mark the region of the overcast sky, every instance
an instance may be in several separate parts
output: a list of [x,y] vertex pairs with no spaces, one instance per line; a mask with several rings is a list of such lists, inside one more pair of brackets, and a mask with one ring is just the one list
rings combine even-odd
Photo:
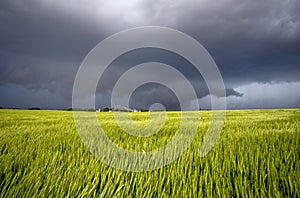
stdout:
[[[72,88],[76,73],[81,63],[90,50],[106,37],[125,29],[142,26],[163,26],[173,28],[183,32],[198,40],[209,52],[218,66],[225,82],[227,96],[228,108],[273,108],[300,107],[300,5],[298,0],[222,0],[218,1],[200,0],[128,0],[124,1],[80,0],[69,0],[65,1],[51,0],[0,0],[0,106],[26,108],[34,106],[53,109],[69,108],[72,104]],[[195,77],[195,71],[190,63],[173,53],[167,51],[155,49],[141,49],[122,55],[112,63],[99,83],[96,105],[101,107],[109,106],[111,89],[121,74],[133,66],[144,62],[155,61],[168,64],[178,69],[191,80],[195,88],[201,108],[209,108],[209,93],[202,80]],[[160,102],[170,109],[177,109],[178,101],[172,91],[166,87],[156,84],[147,84],[136,90],[131,99],[131,106],[137,108],[148,108],[152,103]]]

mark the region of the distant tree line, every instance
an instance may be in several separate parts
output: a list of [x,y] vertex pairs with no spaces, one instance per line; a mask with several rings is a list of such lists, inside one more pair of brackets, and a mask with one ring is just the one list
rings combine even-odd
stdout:
[[[61,110],[70,111],[81,111],[94,112],[98,109],[90,108],[86,108],[88,109],[82,108],[66,108],[68,109],[63,109]],[[102,112],[106,112],[113,111],[113,108],[109,107],[105,107],[101,109]],[[32,107],[26,108],[29,110],[43,110],[40,107],[34,106]],[[147,112],[150,110],[146,109],[140,109],[140,112]],[[5,108],[7,109],[23,109],[25,108]],[[6,109],[4,108],[6,107],[0,106],[0,109]]]
[[104,112],[108,112],[112,110],[112,108],[106,107],[101,110]]
[[[98,109],[91,109],[93,108],[88,109],[78,108],[67,108],[69,109],[65,109],[63,110],[70,111],[88,111],[93,112],[97,110]],[[111,107],[105,107],[101,109],[99,108],[102,112],[108,112],[113,111],[115,110]],[[141,112],[147,112],[150,110],[146,109],[140,109]]]
[[41,108],[37,107],[32,107],[28,108],[28,110],[41,110]]
[[67,108],[69,109],[65,109],[63,110],[70,111],[84,111],[93,112],[96,110],[91,108],[86,109],[82,108]]
[[[23,109],[23,110],[27,108],[19,108],[14,107],[10,108],[6,108],[2,106],[0,106],[0,109],[18,109],[22,110]],[[41,108],[39,107],[30,107],[26,109],[30,110],[41,110]]]

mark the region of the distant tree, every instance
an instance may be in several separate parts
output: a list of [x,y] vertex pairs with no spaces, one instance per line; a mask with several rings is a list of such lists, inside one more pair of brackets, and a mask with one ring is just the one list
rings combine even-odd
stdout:
[[148,112],[150,110],[145,109],[141,109],[141,112]]
[[109,112],[110,110],[110,108],[106,107],[104,109],[103,107],[103,112]]
[[40,108],[38,107],[30,107],[32,108],[28,108],[28,110],[40,110]]
[[63,109],[66,111],[84,111],[93,112],[96,110],[92,108],[88,109],[89,108],[69,108],[67,109]]
[[4,107],[0,106],[0,109],[4,109]]

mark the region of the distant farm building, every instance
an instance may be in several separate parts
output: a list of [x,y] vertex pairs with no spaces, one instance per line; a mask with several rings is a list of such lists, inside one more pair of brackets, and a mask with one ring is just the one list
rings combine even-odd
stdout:
[[119,105],[115,105],[112,107],[112,111],[117,112],[139,112],[135,109],[131,109],[125,106]]

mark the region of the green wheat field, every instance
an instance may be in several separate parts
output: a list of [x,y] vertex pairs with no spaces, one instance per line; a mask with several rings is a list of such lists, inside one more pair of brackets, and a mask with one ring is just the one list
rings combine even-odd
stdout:
[[[127,172],[110,167],[100,161],[88,151],[82,142],[75,126],[72,112],[64,111],[38,110],[0,110],[0,197],[162,197],[300,197],[300,109],[280,109],[276,110],[226,110],[226,119],[222,133],[213,149],[204,157],[198,157],[198,150],[209,125],[211,111],[201,111],[198,131],[189,148],[178,159],[163,167],[155,170],[144,172]],[[112,113],[99,112],[97,114],[108,137],[114,142],[127,150],[150,151],[165,144],[171,139],[179,125],[180,117],[180,112],[168,112],[165,126],[156,134],[150,137],[135,137],[125,133],[118,126],[114,121]],[[148,112],[131,113],[132,119],[143,125],[149,122],[150,117]],[[92,111],[91,116],[96,115]]]

